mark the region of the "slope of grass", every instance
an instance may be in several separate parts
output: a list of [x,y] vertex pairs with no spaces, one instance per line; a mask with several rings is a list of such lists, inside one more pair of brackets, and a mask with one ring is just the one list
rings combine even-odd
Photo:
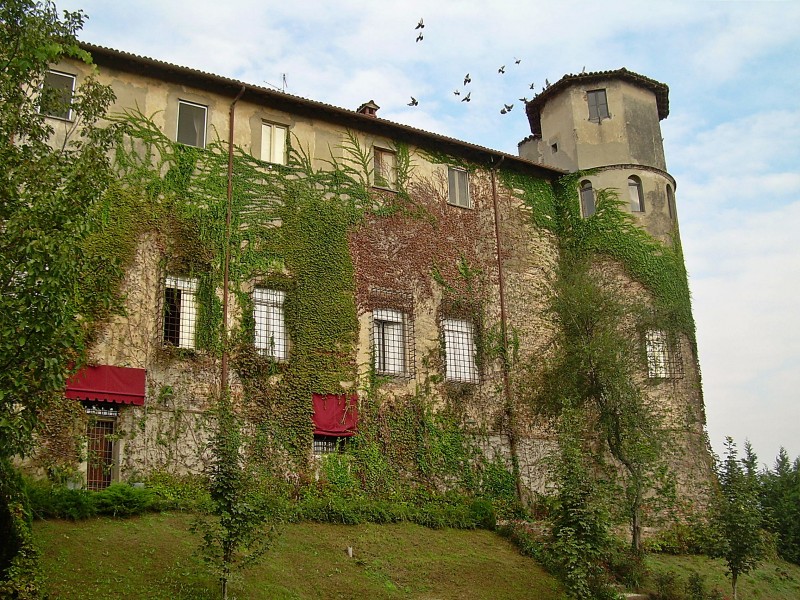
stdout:
[[[800,566],[775,559],[774,561],[764,561],[752,572],[739,578],[738,597],[742,600],[800,600]],[[700,556],[649,555],[646,560],[647,565],[653,573],[673,572],[684,583],[692,572],[699,573],[709,590],[716,588],[722,592],[727,599],[732,596],[730,583],[725,574],[726,569],[724,561]]]
[[[510,543],[489,531],[433,530],[410,524],[346,526],[308,523],[287,526],[261,563],[245,571],[232,582],[231,595],[241,599],[394,598],[445,599],[555,599],[564,597],[559,585],[533,561],[520,555]],[[42,564],[51,598],[188,599],[197,600],[219,598],[217,579],[197,557],[198,537],[188,532],[191,516],[163,513],[124,520],[100,518],[78,522],[44,521],[35,522],[35,535],[42,552]],[[353,558],[347,557],[346,546],[353,546]]]

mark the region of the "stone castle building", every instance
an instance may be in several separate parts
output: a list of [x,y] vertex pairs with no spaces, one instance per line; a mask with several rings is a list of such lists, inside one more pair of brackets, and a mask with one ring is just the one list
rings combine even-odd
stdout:
[[[155,224],[129,216],[131,252],[124,262],[124,312],[98,325],[88,365],[70,380],[65,397],[87,417],[76,421],[89,449],[76,471],[91,490],[118,480],[135,481],[155,470],[198,473],[205,465],[210,409],[220,384],[219,345],[209,334],[219,330],[222,289],[218,238],[225,212],[211,213],[195,184],[171,189],[183,156],[195,157],[189,172],[224,182],[229,135],[237,148],[234,181],[250,178],[252,190],[236,182],[228,333],[235,348],[229,380],[234,396],[244,405],[257,399],[248,415],[253,429],[274,441],[289,430],[288,454],[312,464],[315,456],[339,449],[343,439],[358,434],[370,407],[374,415],[424,394],[426,406],[449,411],[489,457],[516,458],[524,488],[538,492],[547,485],[543,461],[555,442],[526,404],[524,376],[546,354],[554,330],[545,306],[559,254],[559,231],[548,225],[559,197],[559,182],[570,182],[572,195],[563,196],[578,220],[596,219],[601,189],[617,191],[621,211],[663,248],[679,251],[674,178],[667,172],[659,124],[669,112],[667,86],[624,69],[565,76],[526,104],[532,134],[519,143],[519,157],[381,119],[372,100],[353,111],[116,50],[87,45],[100,79],[117,93],[112,114],[137,114],[164,138],[131,143],[141,152],[150,143],[162,144],[152,170],[163,186],[157,209],[174,200],[176,207]],[[671,461],[684,484],[709,478],[701,386],[692,327],[685,327],[672,336],[657,328],[641,332],[641,382],[653,404],[671,409],[665,426],[678,453]],[[654,302],[654,291],[617,254],[597,251],[626,293],[646,304]],[[55,64],[47,83],[69,94],[90,72],[82,62]],[[65,136],[72,125],[69,109],[50,116],[58,136]],[[225,186],[219,185],[213,197],[225,202]],[[169,156],[165,148],[189,148]],[[401,436],[389,437],[387,453]]]

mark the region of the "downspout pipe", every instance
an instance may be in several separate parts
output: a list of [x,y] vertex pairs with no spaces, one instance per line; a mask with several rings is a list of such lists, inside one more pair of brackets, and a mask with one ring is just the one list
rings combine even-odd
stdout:
[[523,501],[523,488],[521,480],[517,434],[516,429],[516,413],[511,388],[509,346],[508,339],[504,273],[502,256],[503,252],[500,230],[497,184],[497,172],[503,162],[505,157],[501,155],[499,161],[495,164],[492,160],[491,175],[491,182],[494,218],[494,230],[495,236],[499,294],[501,336],[502,350],[501,357],[506,419],[506,426],[512,465],[512,472],[516,487],[517,499]]
[[222,318],[221,332],[222,340],[221,375],[220,387],[221,397],[226,397],[229,388],[228,375],[228,316],[229,294],[229,271],[231,254],[230,247],[232,211],[233,179],[234,130],[235,118],[235,106],[246,91],[246,86],[243,85],[231,104],[229,110],[228,162],[227,169],[227,188],[225,234],[224,269],[223,279]]

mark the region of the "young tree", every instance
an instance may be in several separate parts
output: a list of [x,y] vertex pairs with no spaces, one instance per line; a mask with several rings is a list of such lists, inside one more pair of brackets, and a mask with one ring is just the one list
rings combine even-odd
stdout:
[[656,482],[661,452],[660,418],[650,406],[640,383],[642,368],[639,323],[643,317],[634,306],[622,300],[611,284],[594,271],[587,255],[564,250],[550,299],[550,308],[558,328],[551,357],[535,374],[534,394],[531,398],[532,406],[547,417],[560,419],[568,405],[594,417],[586,432],[587,437],[598,439],[597,459],[601,461],[606,453],[620,466],[618,482],[622,488],[626,515],[631,528],[631,548],[638,553],[641,546],[641,515],[647,492]]
[[726,455],[724,461],[717,464],[717,474],[720,485],[720,492],[715,506],[713,524],[717,533],[716,554],[725,560],[731,581],[734,600],[738,599],[737,590],[739,576],[747,573],[756,566],[764,551],[761,527],[763,523],[758,484],[754,469],[756,458],[748,443],[746,456],[744,460],[737,459],[737,446],[729,436],[726,440]]
[[800,565],[800,457],[791,462],[785,449],[781,448],[776,459],[774,470],[767,470],[761,476],[761,501],[768,520],[768,529],[777,535],[777,551],[783,559]]
[[[114,97],[110,89],[89,77],[68,97],[44,85],[49,67],[66,56],[89,62],[91,57],[78,46],[76,35],[86,18],[79,12],[66,12],[60,17],[52,3],[27,0],[4,0],[0,5],[0,205],[0,539],[18,542],[0,556],[0,579],[6,576],[14,557],[19,556],[26,540],[25,503],[11,459],[30,451],[41,411],[51,399],[62,393],[69,370],[81,362],[87,321],[111,301],[110,289],[87,289],[82,283],[83,275],[92,269],[92,257],[81,245],[96,223],[94,210],[110,176],[109,153],[114,133],[96,124]],[[48,119],[44,114],[59,111],[67,115],[65,120]],[[59,144],[54,144],[54,123],[59,123]]]

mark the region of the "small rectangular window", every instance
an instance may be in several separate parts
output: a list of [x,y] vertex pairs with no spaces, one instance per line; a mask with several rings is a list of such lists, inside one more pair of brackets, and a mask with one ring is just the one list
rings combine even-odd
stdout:
[[261,160],[267,162],[284,165],[286,164],[286,143],[288,131],[287,127],[271,123],[262,122],[261,149]]
[[599,121],[605,118],[610,118],[608,107],[607,98],[605,89],[600,89],[598,90],[592,90],[587,92],[587,96],[589,113],[589,120],[594,121]]
[[587,180],[580,183],[580,198],[582,215],[585,218],[589,217],[595,214],[596,210],[595,196],[591,182]]
[[392,190],[396,189],[397,178],[396,167],[397,169],[396,157],[396,153],[392,151],[374,147],[374,186]]
[[42,89],[40,108],[40,112],[46,116],[67,120],[71,120],[72,116],[71,105],[75,87],[76,79],[74,75],[53,71],[48,71],[45,77]]
[[457,206],[467,208],[471,207],[470,201],[468,175],[467,171],[463,169],[448,167],[448,203]]
[[206,106],[181,100],[179,103],[177,133],[177,142],[190,146],[204,148],[206,144],[207,110]]
[[163,319],[163,338],[164,344],[186,349],[195,349],[195,330],[197,310],[196,301],[197,279],[169,276],[165,280],[164,308]]
[[464,319],[443,319],[443,330],[445,357],[445,376],[447,380],[452,381],[473,383],[478,381],[478,372],[475,354],[473,323]]
[[403,376],[406,372],[406,346],[405,315],[399,311],[384,309],[373,310],[373,347],[375,371],[380,374]]
[[645,339],[648,373],[648,377],[652,379],[679,378],[683,376],[683,366],[681,354],[677,343],[673,343],[665,331],[661,330],[648,330],[645,335]]
[[335,453],[343,449],[345,441],[344,437],[320,435],[315,434],[313,438],[313,452],[315,456],[320,457],[326,454]]
[[630,201],[631,212],[644,212],[645,208],[644,203],[644,198],[641,180],[635,176],[628,177],[628,186]]
[[288,353],[288,341],[284,318],[284,305],[285,295],[284,291],[261,288],[256,288],[253,292],[253,298],[255,329],[254,344],[259,353],[281,361],[286,360]]

